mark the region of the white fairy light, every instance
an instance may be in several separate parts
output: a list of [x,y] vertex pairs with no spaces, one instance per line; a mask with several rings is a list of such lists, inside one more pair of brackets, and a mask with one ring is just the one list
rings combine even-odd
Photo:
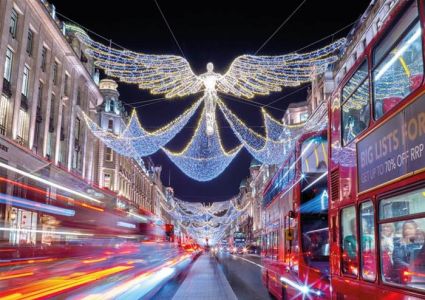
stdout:
[[222,173],[239,152],[242,146],[239,146],[228,152],[223,148],[217,125],[214,121],[211,134],[208,134],[208,113],[204,107],[204,109],[192,139],[181,152],[173,152],[164,148],[163,149],[169,158],[188,176],[198,181],[208,181],[213,179]]
[[[329,64],[337,61],[337,56],[331,55],[345,44],[345,39],[339,40],[327,46],[311,52],[302,54],[294,53],[277,56],[266,56],[244,55],[237,57],[224,74],[215,73],[213,63],[207,63],[207,72],[199,75],[194,74],[185,58],[174,55],[152,55],[113,48],[94,41],[84,32],[74,30],[75,34],[87,48],[85,53],[94,59],[95,65],[103,69],[107,75],[119,78],[123,82],[137,84],[140,89],[147,89],[153,94],[164,94],[166,98],[181,97],[192,94],[203,92],[203,96],[192,107],[171,123],[154,132],[147,132],[141,125],[134,112],[127,127],[122,134],[116,136],[101,129],[85,115],[84,116],[90,130],[108,146],[120,154],[137,158],[152,154],[162,148],[170,159],[188,176],[199,181],[207,181],[216,177],[224,171],[243,146],[257,159],[263,163],[274,164],[283,162],[285,154],[292,145],[289,141],[296,139],[291,128],[275,120],[263,109],[263,114],[266,133],[265,138],[251,130],[230,111],[218,97],[218,92],[248,99],[258,95],[264,95],[281,90],[283,86],[297,86],[324,72]],[[176,153],[163,148],[187,123],[199,106],[200,102],[204,102],[204,108],[201,119],[189,144],[180,152]],[[217,103],[242,145],[228,152],[223,149],[216,122],[216,107]]]

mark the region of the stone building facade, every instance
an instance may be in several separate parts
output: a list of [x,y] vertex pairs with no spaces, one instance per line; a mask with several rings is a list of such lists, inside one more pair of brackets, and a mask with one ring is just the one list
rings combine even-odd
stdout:
[[[117,133],[124,127],[126,114],[119,100],[115,82],[106,80],[99,85],[99,74],[90,58],[85,56],[83,47],[75,37],[75,31],[82,31],[77,27],[64,23],[57,18],[55,8],[44,0],[2,0],[0,4],[0,74],[4,75],[0,83],[0,193],[47,204],[54,203],[59,191],[51,183],[62,185],[72,191],[77,191],[107,207],[141,210],[154,213],[160,179],[159,169],[149,160],[149,168],[142,160],[137,161],[119,156],[104,147],[89,131],[82,116],[81,111],[94,120],[107,123],[113,119],[113,131]],[[0,205],[0,222],[7,227],[22,229],[43,229],[54,222],[46,215],[38,211],[13,206],[2,201]],[[5,231],[0,234],[0,239],[15,243],[37,243],[46,237],[31,233],[12,236]],[[24,186],[29,186],[43,192],[43,196],[32,193]],[[31,175],[43,179],[45,183],[32,179]],[[60,194],[67,196],[66,192]]]

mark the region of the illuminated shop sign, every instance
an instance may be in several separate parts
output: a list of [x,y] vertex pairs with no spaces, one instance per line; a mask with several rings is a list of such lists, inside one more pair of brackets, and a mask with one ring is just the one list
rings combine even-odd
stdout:
[[358,187],[358,191],[362,192],[389,182],[407,174],[411,174],[425,168],[425,157],[424,153],[425,135],[425,95],[422,95],[420,98],[400,112],[363,139],[357,143]]

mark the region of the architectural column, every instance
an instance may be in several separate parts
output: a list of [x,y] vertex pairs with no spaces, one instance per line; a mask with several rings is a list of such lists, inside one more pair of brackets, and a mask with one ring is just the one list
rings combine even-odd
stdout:
[[78,71],[75,67],[72,72],[73,73],[71,77],[72,79],[73,77],[72,88],[70,94],[70,99],[69,101],[71,110],[70,113],[69,131],[68,152],[68,157],[67,166],[68,170],[71,170],[72,166],[72,160],[74,147],[75,137],[74,139],[75,122],[77,106],[76,106],[78,90],[80,79]]
[[[41,54],[43,47],[43,29],[40,23],[39,29],[38,27],[36,34],[36,40],[34,41],[33,58],[34,56],[33,68],[32,73],[34,82],[31,100],[30,116],[29,127],[29,137],[28,146],[31,151],[34,144],[34,139],[36,123],[37,110],[37,106],[39,98],[39,93],[40,79],[39,81],[41,70]],[[42,99],[39,100],[42,101]]]

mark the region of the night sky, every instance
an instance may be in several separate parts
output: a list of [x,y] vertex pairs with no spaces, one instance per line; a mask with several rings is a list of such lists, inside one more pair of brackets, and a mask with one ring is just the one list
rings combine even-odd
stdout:
[[[224,73],[234,58],[242,54],[254,54],[261,46],[302,1],[220,1],[173,1],[157,0],[194,72],[200,74],[205,72],[207,62],[214,62],[215,72]],[[114,1],[110,4],[101,0],[75,0],[71,1],[51,0],[58,12],[96,33],[128,49],[151,54],[181,54],[156,5],[153,0],[133,1],[128,0]],[[370,0],[333,1],[308,0],[265,46],[259,53],[263,55],[283,54],[297,50],[333,33],[358,19],[365,10]],[[209,202],[226,200],[238,193],[239,183],[249,175],[250,154],[243,149],[226,170],[217,179],[204,183],[197,182],[184,175],[161,151],[152,156],[155,163],[163,166],[162,177],[164,184],[168,185],[169,178],[177,196],[184,200]],[[161,97],[140,90],[135,86],[121,84],[119,89],[122,100],[129,104],[137,102],[139,116],[144,127],[152,130],[169,122],[193,103],[197,96],[145,103],[140,102]],[[298,88],[286,88],[284,92],[272,94],[266,97],[257,97],[252,100],[265,105],[288,94],[294,93],[268,107],[268,111],[280,119],[289,103],[305,100],[307,87],[294,92]],[[263,133],[260,109],[258,105],[227,97],[223,97],[228,106],[249,125],[260,133]],[[198,115],[166,146],[173,150],[181,150],[191,138]],[[227,149],[234,148],[238,143],[231,130],[218,112],[218,117],[222,138]],[[312,50],[331,42],[333,38],[329,38],[307,49]],[[335,35],[334,39],[346,36],[350,28]]]

